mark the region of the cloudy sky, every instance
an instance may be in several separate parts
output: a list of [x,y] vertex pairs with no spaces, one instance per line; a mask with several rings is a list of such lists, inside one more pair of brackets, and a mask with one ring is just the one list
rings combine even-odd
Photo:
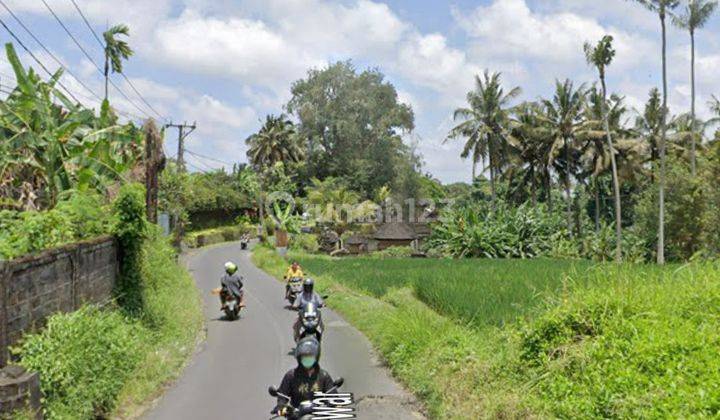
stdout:
[[[656,16],[627,0],[399,0],[75,0],[98,33],[110,25],[126,22],[131,28],[130,43],[137,53],[126,65],[125,73],[156,111],[175,122],[197,121],[198,129],[188,140],[187,149],[209,158],[187,157],[193,168],[206,170],[230,162],[246,161],[244,139],[258,129],[265,114],[279,113],[289,97],[290,83],[304,76],[308,69],[351,58],[359,68],[378,67],[397,88],[401,100],[413,106],[417,129],[411,137],[425,158],[425,169],[446,183],[470,179],[470,163],[459,159],[459,144],[441,144],[452,122],[452,109],[463,104],[465,94],[473,85],[473,76],[486,68],[502,72],[506,86],[521,86],[524,100],[551,94],[555,78],[571,78],[579,82],[593,82],[594,73],[585,64],[581,45],[610,32],[616,39],[617,57],[608,74],[609,89],[624,94],[629,106],[640,109],[651,87],[659,86],[661,73],[659,23]],[[96,68],[70,39],[40,0],[2,0],[45,45],[92,90],[102,96],[102,79]],[[707,115],[706,103],[712,94],[720,94],[720,19],[716,15],[698,35],[697,48],[698,105],[701,115]],[[675,113],[689,109],[689,35],[669,25],[670,106]],[[97,64],[102,64],[101,49],[70,0],[46,0]],[[134,116],[154,115],[119,77],[113,78],[135,105],[111,89],[111,100],[116,107]],[[0,6],[0,17],[51,70],[58,66]],[[66,75],[64,83],[89,105],[98,102],[76,81]],[[0,60],[0,84],[12,86],[11,71],[3,56]],[[172,156],[176,147],[174,130],[168,133],[167,149]],[[0,36],[3,43],[11,39],[3,29]],[[24,63],[35,65],[24,53]]]

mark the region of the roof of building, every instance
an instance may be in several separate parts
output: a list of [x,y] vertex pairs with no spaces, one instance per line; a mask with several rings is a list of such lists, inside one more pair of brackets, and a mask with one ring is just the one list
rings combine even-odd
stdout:
[[347,245],[356,245],[365,244],[368,242],[368,238],[359,234],[353,234],[343,242]]
[[374,236],[375,239],[382,240],[412,240],[416,238],[416,235],[412,227],[406,223],[398,222],[390,222],[379,226]]

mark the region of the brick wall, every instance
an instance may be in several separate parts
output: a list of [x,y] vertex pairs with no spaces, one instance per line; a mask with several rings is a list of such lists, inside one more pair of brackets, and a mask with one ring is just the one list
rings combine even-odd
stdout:
[[103,237],[91,241],[81,242],[49,250],[34,256],[29,256],[6,262],[0,262],[0,366],[5,366],[9,358],[8,347],[16,343],[24,333],[36,330],[44,326],[47,318],[53,313],[74,311],[84,303],[102,303],[109,300],[118,274],[119,267],[117,245],[111,237]]

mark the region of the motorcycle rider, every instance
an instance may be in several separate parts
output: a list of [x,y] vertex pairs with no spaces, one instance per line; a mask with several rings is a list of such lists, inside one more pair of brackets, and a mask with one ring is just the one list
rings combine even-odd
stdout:
[[285,282],[286,280],[286,297],[287,299],[290,289],[290,280],[294,278],[304,279],[304,274],[297,261],[293,261],[291,265],[288,268],[284,277]]
[[[312,302],[316,305],[317,308],[321,308],[324,306],[324,302],[321,296],[314,292],[314,279],[307,277],[303,283],[303,291],[296,298],[292,306],[292,308],[299,311],[299,314],[304,309],[307,303]],[[293,326],[293,330],[295,339],[299,336],[301,324],[300,316],[298,316]],[[324,324],[321,316],[320,321],[319,328],[322,332],[324,329]]]
[[[225,272],[221,279],[221,289],[227,293],[230,293],[236,297],[239,301],[239,307],[245,307],[245,302],[244,298],[242,277],[237,272],[238,268],[237,265],[229,261],[224,264]],[[222,299],[221,310],[224,306],[224,299]]]
[[[302,401],[312,401],[314,398],[313,392],[327,392],[334,387],[334,383],[330,375],[319,366],[320,352],[320,343],[313,337],[306,337],[299,342],[295,351],[295,357],[299,366],[288,371],[284,376],[278,391],[283,394],[292,398],[289,402],[293,407],[298,407]],[[285,415],[283,408],[288,401],[285,397],[278,396],[277,400],[277,404],[272,413],[278,415]]]

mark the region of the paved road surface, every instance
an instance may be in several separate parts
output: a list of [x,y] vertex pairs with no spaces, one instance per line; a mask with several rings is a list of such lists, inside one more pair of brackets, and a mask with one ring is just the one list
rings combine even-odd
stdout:
[[[283,374],[296,365],[291,353],[294,346],[291,329],[296,314],[284,308],[283,285],[251,264],[249,251],[242,251],[236,242],[204,249],[189,257],[188,265],[203,295],[207,320],[207,340],[188,366],[180,380],[165,394],[144,417],[151,420],[210,419],[218,418],[250,420],[267,419],[275,401],[266,393],[269,385],[278,386]],[[353,392],[358,403],[357,414],[359,419],[418,419],[423,418],[413,411],[410,396],[398,386],[374,358],[368,340],[331,310],[323,309],[323,315],[327,331],[323,339],[321,365],[334,377],[341,376],[346,379],[342,391]],[[218,286],[224,261],[235,260],[245,281],[247,307],[238,321],[229,322],[222,319],[217,297],[210,295],[210,290]]]

